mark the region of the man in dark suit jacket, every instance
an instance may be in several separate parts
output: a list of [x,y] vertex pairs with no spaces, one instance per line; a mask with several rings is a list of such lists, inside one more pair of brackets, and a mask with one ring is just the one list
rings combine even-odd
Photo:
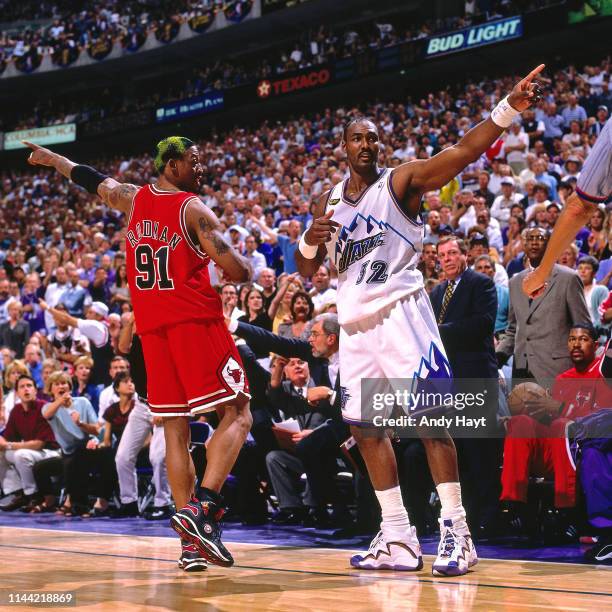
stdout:
[[492,279],[467,267],[467,249],[463,241],[451,235],[438,243],[438,258],[447,280],[435,287],[430,296],[444,346],[452,369],[456,391],[479,392],[486,390],[487,403],[484,407],[465,408],[462,413],[469,417],[486,417],[489,436],[478,439],[466,437],[466,431],[454,430],[467,512],[472,524],[472,534],[491,528],[497,509],[499,482],[498,467],[501,461],[501,447],[498,440],[493,437],[496,429],[497,395],[497,380],[498,376],[493,337],[497,308],[497,293]]
[[292,434],[290,444],[281,444],[281,449],[272,451],[265,457],[271,483],[279,502],[280,512],[272,521],[283,524],[296,524],[308,516],[305,508],[311,508],[313,514],[320,514],[323,518],[326,506],[312,495],[309,480],[303,504],[298,485],[300,476],[305,470],[305,466],[295,451],[295,446],[310,437],[318,427],[326,422],[325,414],[307,400],[308,392],[315,387],[307,362],[297,357],[287,359],[278,355],[273,361],[270,383],[267,394],[268,401],[286,417],[296,419],[300,431]]
[[[316,317],[311,328],[310,341],[285,338],[246,323],[233,321],[228,324],[230,332],[245,340],[254,353],[271,352],[288,358],[299,357],[308,363],[311,377],[316,386],[307,389],[307,399],[317,405],[317,410],[329,416],[327,421],[298,443],[295,450],[304,465],[309,482],[312,496],[321,503],[329,500],[335,506],[342,506],[334,479],[335,475],[336,459],[339,454],[339,445],[350,436],[348,428],[341,418],[341,401],[338,351],[339,333],[339,325],[335,314],[328,313]],[[323,513],[314,519],[317,526],[324,526],[328,519]]]

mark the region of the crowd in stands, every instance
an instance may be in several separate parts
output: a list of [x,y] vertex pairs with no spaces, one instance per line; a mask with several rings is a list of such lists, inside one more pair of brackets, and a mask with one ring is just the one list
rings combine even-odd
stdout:
[[[95,59],[104,59],[111,51],[115,41],[119,40],[124,48],[130,51],[137,51],[151,33],[161,42],[170,43],[177,35],[181,24],[187,21],[195,32],[203,31],[213,20],[216,12],[223,11],[230,21],[239,21],[247,15],[252,6],[252,0],[188,0],[170,3],[164,0],[144,2],[119,2],[115,0],[105,0],[96,2],[62,3],[51,6],[43,4],[33,14],[51,16],[51,23],[15,28],[8,27],[0,33],[0,69],[4,69],[8,61],[14,61],[20,71],[28,73],[37,69],[45,55],[50,54],[55,64],[65,67],[73,63],[85,49]],[[24,15],[22,3],[9,3],[8,9],[14,4],[20,7],[15,15],[22,15],[30,21],[36,17]]]
[[[219,60],[195,66],[188,78],[178,83],[169,78],[167,86],[157,83],[155,95],[143,91],[128,103],[120,96],[112,95],[108,90],[77,97],[71,96],[37,100],[35,108],[20,109],[17,116],[0,119],[0,127],[9,130],[72,122],[79,123],[128,111],[155,108],[158,104],[199,95],[216,90],[224,90],[263,79],[344,58],[353,57],[363,52],[427,37],[439,32],[448,31],[554,4],[553,0],[483,3],[482,10],[477,2],[467,3],[464,16],[416,22],[413,15],[394,16],[387,22],[372,20],[340,28],[324,26],[305,32],[293,44],[240,57],[238,61]],[[73,7],[61,18],[56,16],[52,24],[36,31],[16,33],[0,32],[0,69],[11,58],[21,63],[28,62],[29,70],[38,65],[44,52],[52,53],[55,63],[67,65],[74,61],[82,49],[89,49],[93,56],[100,59],[112,49],[110,42],[119,36],[124,45],[141,45],[147,32],[164,32],[168,25],[191,19],[198,8],[207,8],[207,2],[192,2],[183,7],[172,4],[172,11],[165,12],[157,2],[141,14],[143,4],[109,2],[105,4],[96,3],[90,11],[84,2],[83,13],[76,13]]]
[[[349,174],[341,143],[343,125],[358,109],[336,108],[251,129],[236,128],[200,143],[205,174],[201,198],[218,216],[229,242],[251,260],[255,281],[241,287],[224,281],[221,269],[211,270],[230,330],[242,339],[241,351],[253,393],[254,430],[236,466],[227,499],[235,500],[234,510],[247,522],[267,521],[269,494],[275,494],[280,509],[273,519],[277,523],[347,527],[350,495],[338,478],[357,472],[358,521],[375,531],[367,487],[350,460],[339,456],[336,441],[345,432],[336,405],[338,331],[334,270],[325,264],[311,279],[299,277],[293,256],[301,233],[311,220],[311,202]],[[117,356],[131,353],[133,319],[125,273],[124,219],[82,190],[45,168],[22,172],[2,170],[0,176],[0,334],[4,392],[0,423],[6,429],[0,441],[0,476],[4,494],[24,493],[7,507],[26,506],[32,513],[54,509],[47,468],[34,479],[32,464],[52,461],[67,482],[68,502],[60,510],[65,514],[105,514],[120,482],[122,517],[137,514],[134,490],[135,455],[120,468],[121,435],[139,403],[126,363],[117,371]],[[542,73],[544,97],[535,110],[524,112],[490,149],[442,189],[424,195],[425,246],[420,266],[429,292],[448,277],[436,247],[452,237],[463,238],[467,263],[493,279],[498,298],[495,331],[500,368],[512,356],[521,361],[507,335],[521,313],[508,294],[509,279],[535,262],[576,184],[583,163],[610,115],[610,57],[587,67],[569,66]],[[458,141],[473,126],[484,118],[518,79],[515,75],[433,92],[421,99],[364,105],[360,110],[379,125],[381,166],[393,167],[413,159],[426,159]],[[608,208],[601,204],[559,262],[578,273],[571,285],[589,331],[591,359],[595,359],[596,341],[608,337],[612,316],[612,235]],[[402,441],[397,450],[406,468],[401,479],[420,530],[431,527],[427,501],[434,485],[418,476],[416,459],[423,456],[413,442]],[[96,162],[97,168],[128,183],[145,184],[156,179],[152,158],[146,154],[126,160],[119,155]],[[155,467],[157,496],[155,510],[161,516],[169,502],[161,466]],[[507,470],[504,474],[504,499],[524,503],[527,489],[518,492]],[[97,498],[92,511],[82,490],[88,470],[99,474],[91,493]],[[139,450],[160,426],[150,420],[136,446]],[[16,410],[31,439],[15,433]],[[295,419],[294,429],[278,434],[278,422]],[[41,416],[36,430],[24,415],[37,410]],[[88,461],[73,462],[70,445],[75,445]],[[300,473],[308,474],[306,496],[301,496]],[[572,364],[567,352],[551,356]],[[16,459],[16,442],[27,456]],[[557,507],[573,506],[566,495]],[[61,424],[52,419],[65,406]],[[133,377],[138,359],[129,360]]]

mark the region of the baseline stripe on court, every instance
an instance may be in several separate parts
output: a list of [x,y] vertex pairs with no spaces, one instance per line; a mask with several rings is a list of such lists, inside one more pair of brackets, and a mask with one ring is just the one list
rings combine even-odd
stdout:
[[[482,587],[486,588],[543,592],[573,594],[596,596],[612,597],[612,593],[582,591],[563,589],[557,589],[537,587],[517,586],[482,583],[469,583],[453,580],[437,580],[422,578],[418,576],[372,576],[359,573],[323,572],[322,571],[280,568],[267,567],[263,566],[235,565],[233,567],[240,569],[278,572],[357,579],[362,580],[408,581],[434,584],[455,585],[466,585],[476,588]],[[177,560],[173,559],[127,555],[112,553],[102,553],[27,546],[17,545],[0,544],[0,548],[41,551],[81,555],[153,561],[158,561],[175,564]]]

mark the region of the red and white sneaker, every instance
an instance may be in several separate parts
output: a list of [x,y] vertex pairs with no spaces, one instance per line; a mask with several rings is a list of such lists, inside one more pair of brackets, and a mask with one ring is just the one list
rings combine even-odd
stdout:
[[367,553],[354,555],[350,561],[351,566],[358,569],[379,570],[416,571],[422,569],[423,565],[422,555],[415,528],[410,526],[407,537],[400,539],[387,541],[381,531],[374,537]]
[[225,547],[221,541],[221,528],[220,521],[224,513],[225,509],[210,501],[201,502],[193,496],[188,503],[171,517],[170,525],[178,534],[182,540],[194,544],[201,555],[210,563],[224,567],[231,567],[234,563],[232,555]]
[[206,560],[199,552],[196,546],[187,542],[181,541],[182,550],[181,556],[178,561],[178,567],[186,572],[201,572],[206,570],[208,565]]

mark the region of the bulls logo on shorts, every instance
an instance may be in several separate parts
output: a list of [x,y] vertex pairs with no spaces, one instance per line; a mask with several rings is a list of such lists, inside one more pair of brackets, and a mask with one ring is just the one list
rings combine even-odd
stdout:
[[222,377],[228,386],[235,391],[243,390],[244,386],[244,372],[241,365],[232,357],[230,356],[222,370]]

